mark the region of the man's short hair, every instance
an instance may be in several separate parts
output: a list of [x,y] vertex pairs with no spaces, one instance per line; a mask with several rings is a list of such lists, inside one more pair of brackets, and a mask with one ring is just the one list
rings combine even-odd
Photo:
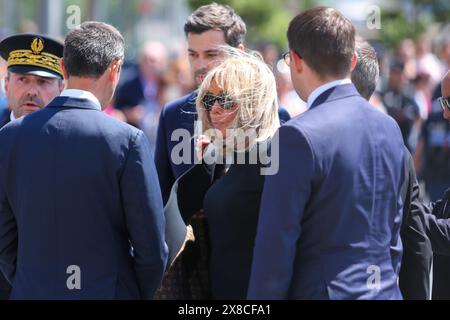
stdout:
[[70,76],[98,78],[104,73],[113,61],[123,59],[124,55],[124,39],[118,30],[112,26],[108,24],[100,22],[85,22],[78,27],[72,30],[67,34],[64,45],[64,52],[63,56],[65,68]]
[[361,40],[356,42],[357,63],[354,69],[351,74],[351,79],[356,88],[362,97],[369,100],[373,93],[376,87],[378,81],[379,73],[379,66],[375,49],[366,41]]
[[296,16],[290,23],[287,34],[290,49],[296,52],[307,64],[310,68],[322,77],[329,75],[340,77],[346,76],[350,73],[355,44],[355,29],[351,22],[335,9],[326,7],[320,6],[305,11]]
[[184,27],[184,31],[186,36],[190,33],[200,34],[210,30],[222,30],[227,44],[233,47],[238,47],[239,45],[244,43],[247,30],[244,22],[242,19],[230,6],[213,3],[212,4],[201,6],[188,17]]

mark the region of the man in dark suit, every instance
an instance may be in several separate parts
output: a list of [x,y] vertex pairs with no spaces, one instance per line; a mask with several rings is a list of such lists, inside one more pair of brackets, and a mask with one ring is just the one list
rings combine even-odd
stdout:
[[67,81],[67,89],[44,109],[12,122],[0,131],[0,261],[0,268],[13,286],[11,298],[16,299],[151,299],[160,284],[167,260],[167,249],[164,237],[164,214],[157,176],[147,141],[142,131],[116,120],[101,112],[110,102],[119,78],[124,52],[124,39],[115,28],[105,23],[87,22],[69,32],[65,40],[64,56],[60,66]]
[[[59,42],[44,36],[31,34],[18,34],[4,39],[0,44],[0,55],[6,62],[7,70],[7,74],[5,78],[5,93],[8,103],[8,108],[2,111],[0,115],[0,129],[10,122],[10,121],[35,111],[41,109],[53,99],[60,94],[63,88],[62,81],[62,75],[59,65],[63,52],[63,45]],[[8,299],[10,294],[11,286],[0,271],[0,299]]]
[[62,75],[59,69],[59,63],[63,53],[63,45],[59,42],[44,36],[35,34],[18,34],[4,39],[0,44],[0,55],[7,63],[7,74],[5,78],[5,93],[8,103],[8,109],[3,111],[0,117],[0,128],[13,120],[42,108],[62,92],[63,87],[62,80]]
[[[450,218],[450,189],[448,189],[441,200],[437,201],[433,209],[432,214],[425,215],[425,225],[427,234],[431,241],[434,254],[433,269],[433,283],[432,298],[435,300],[445,300],[450,298],[450,278],[448,270],[450,263]],[[450,69],[444,77],[441,83],[441,90],[442,96],[438,98],[437,103],[441,109],[443,118],[450,123]],[[448,137],[449,132],[441,129],[441,134],[446,133]],[[446,172],[442,172],[441,175],[445,176]]]
[[[405,157],[405,179],[402,187],[403,211],[402,227],[400,232],[403,246],[403,251],[401,267],[399,277],[399,283],[403,298],[406,299],[423,300],[430,299],[430,273],[433,256],[430,241],[427,236],[420,215],[426,213],[427,209],[420,200],[420,190],[416,175],[412,157],[406,146],[404,147]],[[375,90],[379,75],[379,69],[377,56],[374,48],[367,41],[359,40],[356,43],[357,62],[355,67],[351,74],[351,79],[361,96],[369,100]]]
[[[244,44],[246,32],[246,26],[241,17],[229,6],[214,3],[209,5],[201,6],[189,16],[184,26],[184,31],[187,39],[190,65],[196,84],[200,85],[208,71],[217,65],[224,57],[224,52],[220,50],[221,46],[230,46],[244,50]],[[197,95],[197,90],[179,99],[170,103],[162,110],[159,121],[155,153],[155,160],[164,201],[165,204],[168,199],[172,185],[179,176],[194,165],[194,126],[196,118],[195,102]],[[290,116],[284,108],[280,108],[279,115],[282,122],[289,120]]]
[[290,66],[294,86],[302,100],[307,101],[309,110],[280,127],[272,143],[272,157],[275,161],[273,144],[279,139],[279,172],[266,178],[262,200],[248,295],[249,299],[402,299],[397,280],[401,257],[400,227],[402,216],[401,186],[403,182],[403,143],[400,129],[393,119],[375,109],[360,96],[349,78],[352,67],[356,63],[354,26],[344,16],[332,8],[316,7],[300,14],[291,21],[288,31],[290,52],[285,57]]

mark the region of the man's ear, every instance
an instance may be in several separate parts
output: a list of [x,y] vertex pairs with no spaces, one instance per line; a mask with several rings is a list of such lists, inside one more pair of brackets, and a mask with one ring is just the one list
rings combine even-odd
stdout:
[[64,60],[62,57],[60,61],[60,66],[63,74],[63,78],[66,79],[68,79],[68,75],[65,65]]
[[115,82],[119,80],[121,70],[122,62],[122,60],[114,60],[111,64],[109,70],[110,68],[110,80],[115,81]]
[[305,63],[303,59],[293,50],[291,50],[290,56],[291,60],[291,64],[296,72],[299,73],[303,72],[304,66],[303,64]]
[[65,88],[66,84],[64,79],[58,80],[59,82],[59,91],[62,92]]
[[352,59],[351,70],[352,73],[353,71],[356,66],[358,59],[356,51],[355,51]]
[[4,91],[6,96],[8,96],[9,88],[10,74],[9,74],[5,77],[4,78]]

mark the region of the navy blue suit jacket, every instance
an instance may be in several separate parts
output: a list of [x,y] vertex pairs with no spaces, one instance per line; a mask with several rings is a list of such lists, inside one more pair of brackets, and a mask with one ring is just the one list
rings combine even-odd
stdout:
[[0,129],[4,126],[10,122],[10,118],[11,110],[10,112],[7,108],[0,113]]
[[[11,287],[9,283],[1,272],[0,273],[0,300],[4,300],[9,298],[11,289]],[[0,113],[0,129],[4,126],[10,122],[10,116],[11,110],[10,112],[7,108]]]
[[381,113],[368,104],[357,92],[352,83],[329,89],[318,97],[308,111],[280,127],[272,142],[272,158],[274,153],[274,146],[279,138],[279,170],[277,174],[266,176],[255,244],[248,298],[259,299],[401,299],[397,281],[401,257],[400,227],[402,218],[401,188],[404,174],[403,151],[403,140],[398,126],[393,119]]
[[[194,140],[192,139],[194,132],[194,124],[197,118],[195,102],[196,102],[197,92],[195,91],[175,101],[174,101],[163,108],[160,117],[158,128],[155,155],[155,161],[164,202],[165,204],[169,197],[173,182],[194,165]],[[278,112],[281,124],[291,119],[289,114],[283,107],[280,107]],[[178,129],[184,129],[187,135],[180,136],[176,135],[175,141],[172,141],[172,133]],[[185,143],[190,148],[187,148],[188,154],[185,154],[183,149],[179,148],[174,149],[180,142]],[[179,163],[172,161],[171,155],[173,151],[183,161]]]
[[[13,286],[11,298],[16,299],[131,299],[152,298],[161,281],[167,258],[167,249],[164,237],[164,220],[163,207],[156,172],[147,140],[141,131],[108,116],[99,110],[88,100],[63,97],[57,97],[45,108],[11,123],[0,131],[0,236],[0,268]],[[77,278],[81,287],[73,287],[77,282]],[[76,273],[73,266],[81,271]]]

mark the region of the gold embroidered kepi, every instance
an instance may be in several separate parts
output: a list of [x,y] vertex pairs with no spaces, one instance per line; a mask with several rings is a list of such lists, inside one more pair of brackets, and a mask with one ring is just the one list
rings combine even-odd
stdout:
[[44,36],[35,34],[18,34],[7,38],[0,42],[0,55],[7,63],[8,71],[21,74],[30,74],[43,77],[56,78],[63,78],[60,66],[60,61],[63,55],[63,45],[59,42]]

